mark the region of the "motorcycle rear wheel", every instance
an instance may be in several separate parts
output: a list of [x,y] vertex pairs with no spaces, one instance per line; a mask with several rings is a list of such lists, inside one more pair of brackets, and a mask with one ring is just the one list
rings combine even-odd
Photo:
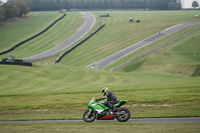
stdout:
[[[117,118],[116,119],[120,122],[127,122],[125,121],[129,120],[130,116],[131,115],[129,110],[125,108],[120,108],[118,111],[120,115],[115,117]],[[121,115],[122,114],[124,115]]]
[[[92,111],[91,113],[93,114],[89,114],[89,110],[88,110],[84,112],[83,116],[83,120],[86,122],[93,122],[96,118],[96,113]],[[89,117],[89,115],[90,115],[90,116]]]

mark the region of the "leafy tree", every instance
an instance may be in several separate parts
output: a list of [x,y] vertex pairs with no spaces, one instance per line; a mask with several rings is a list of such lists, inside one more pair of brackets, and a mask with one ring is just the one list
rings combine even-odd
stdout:
[[27,14],[30,10],[30,8],[27,3],[23,1],[9,0],[8,2],[3,4],[4,5],[0,5],[0,21],[10,19],[16,17],[21,17]]
[[168,5],[168,9],[171,10],[180,10],[181,8],[181,4],[179,3],[174,2],[170,2]]
[[199,3],[197,1],[193,1],[192,6],[192,7],[196,8],[199,7]]
[[30,7],[27,5],[28,4],[22,1],[17,1],[15,4],[18,9],[18,15],[19,17],[23,17],[25,15],[30,12]]
[[6,20],[7,19],[14,18],[16,15],[17,17],[18,11],[17,7],[13,4],[9,3],[6,3],[2,6],[5,10],[4,16]]
[[1,5],[0,7],[0,21],[4,20],[5,19],[4,14],[5,14],[5,10]]

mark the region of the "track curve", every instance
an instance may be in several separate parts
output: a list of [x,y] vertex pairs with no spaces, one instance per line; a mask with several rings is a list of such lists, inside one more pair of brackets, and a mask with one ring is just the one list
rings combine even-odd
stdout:
[[104,67],[117,60],[135,51],[161,38],[172,33],[188,27],[196,25],[200,25],[200,22],[189,22],[187,23],[179,24],[168,28],[164,30],[159,33],[153,35],[145,39],[130,46],[119,51],[96,62],[87,66],[86,67],[86,68],[103,69]]
[[88,33],[93,26],[96,20],[93,14],[89,12],[81,12],[81,14],[83,14],[85,18],[85,20],[84,24],[80,27],[78,31],[66,40],[60,44],[48,50],[38,54],[28,57],[27,57],[22,60],[29,61],[33,61],[46,58],[50,57],[56,54],[64,49],[65,49],[71,46],[77,41],[82,38],[82,37]]

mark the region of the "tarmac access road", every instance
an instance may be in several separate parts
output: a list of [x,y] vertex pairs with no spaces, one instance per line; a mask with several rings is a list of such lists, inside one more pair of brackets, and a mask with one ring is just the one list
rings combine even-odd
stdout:
[[85,67],[88,68],[99,69],[103,69],[104,67],[117,60],[137,50],[157,40],[172,33],[188,27],[196,25],[200,25],[200,22],[189,22],[187,23],[179,24],[168,28],[164,30],[159,33],[153,35],[141,41],[131,45],[131,46],[125,48],[117,52],[112,54],[112,55],[106,57],[87,66]]
[[79,40],[90,31],[94,24],[96,20],[93,14],[89,12],[81,12],[82,16],[83,14],[85,18],[84,24],[80,27],[78,31],[70,37],[60,44],[48,50],[38,54],[28,57],[27,57],[22,60],[27,61],[33,61],[42,59],[50,57],[57,54],[61,51],[71,46],[76,42]]
[[[139,123],[200,123],[200,117],[191,117],[187,118],[148,118],[134,119],[130,119],[126,122]],[[43,123],[81,123],[85,121],[82,120],[34,120],[30,121],[0,121],[0,124],[26,124]],[[94,122],[100,123],[103,122],[119,122],[116,120],[95,120]]]

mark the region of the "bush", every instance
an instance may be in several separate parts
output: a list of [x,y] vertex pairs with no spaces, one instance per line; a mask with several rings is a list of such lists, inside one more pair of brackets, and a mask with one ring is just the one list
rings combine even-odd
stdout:
[[0,20],[5,20],[10,19],[16,17],[22,17],[28,13],[30,12],[30,7],[27,5],[28,4],[22,1],[19,1],[10,3],[9,2],[4,4],[0,6]]

